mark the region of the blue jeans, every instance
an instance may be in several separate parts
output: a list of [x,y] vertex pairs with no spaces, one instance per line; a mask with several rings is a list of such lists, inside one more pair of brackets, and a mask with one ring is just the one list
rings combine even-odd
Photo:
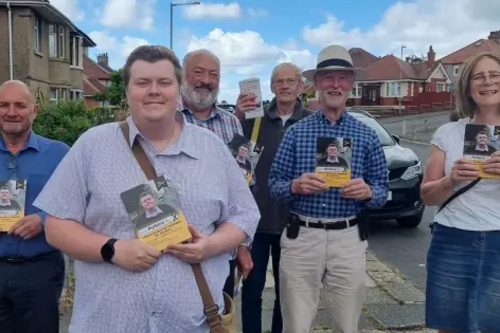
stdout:
[[243,281],[242,294],[242,323],[243,333],[262,333],[262,296],[266,280],[266,275],[270,254],[272,257],[272,265],[275,284],[275,298],[271,333],[281,333],[283,325],[280,306],[279,287],[279,264],[281,252],[280,241],[281,236],[261,233],[256,233],[252,245],[251,254],[254,265],[252,270],[247,279]]
[[448,330],[458,333],[471,333],[479,330],[494,333],[500,332],[500,231],[490,231],[486,232],[470,231],[452,228],[435,223],[427,260],[426,322],[428,328]]

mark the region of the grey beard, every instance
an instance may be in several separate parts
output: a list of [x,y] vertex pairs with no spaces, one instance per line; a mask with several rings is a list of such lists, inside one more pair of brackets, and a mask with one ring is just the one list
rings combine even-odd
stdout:
[[219,90],[217,89],[212,90],[208,96],[204,97],[197,93],[194,88],[185,83],[181,84],[181,94],[184,99],[189,103],[193,105],[198,108],[202,109],[207,108],[211,106],[216,102]]

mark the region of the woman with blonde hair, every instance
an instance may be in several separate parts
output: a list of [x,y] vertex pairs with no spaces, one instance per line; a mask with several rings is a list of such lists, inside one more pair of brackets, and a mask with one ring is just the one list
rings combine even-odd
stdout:
[[[457,332],[464,333],[480,331],[500,332],[500,179],[479,178],[479,169],[472,161],[463,157],[463,152],[465,128],[467,123],[495,126],[500,126],[500,56],[493,53],[482,53],[469,59],[463,69],[458,86],[458,103],[460,119],[443,125],[435,132],[431,141],[431,149],[421,190],[422,199],[426,205],[440,207],[434,218],[432,237],[427,259],[426,325],[430,328],[437,329],[441,332]],[[496,151],[484,162],[483,171],[500,176],[500,151]]]

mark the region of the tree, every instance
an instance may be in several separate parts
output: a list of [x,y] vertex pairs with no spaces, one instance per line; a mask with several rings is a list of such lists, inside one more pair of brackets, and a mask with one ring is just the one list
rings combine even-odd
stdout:
[[123,76],[123,71],[121,68],[120,70],[112,71],[110,75],[110,85],[106,91],[106,92],[94,94],[93,97],[96,101],[106,102],[111,105],[116,106],[122,109],[127,109],[127,104],[125,96],[125,86]]
[[62,100],[56,103],[51,102],[40,105],[40,110],[33,124],[33,129],[36,133],[49,138],[60,141],[72,146],[79,136],[87,130],[92,127],[100,124],[114,121],[114,112],[113,108],[99,108],[88,110],[83,100],[74,100],[66,101]]

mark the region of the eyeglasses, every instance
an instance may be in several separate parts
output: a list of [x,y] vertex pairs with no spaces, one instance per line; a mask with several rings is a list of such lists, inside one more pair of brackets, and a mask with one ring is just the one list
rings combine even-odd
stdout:
[[6,165],[9,171],[9,179],[17,179],[17,160],[14,156],[10,155],[6,160]]
[[287,85],[293,85],[297,83],[298,81],[297,79],[287,78],[288,79],[284,79],[274,80],[274,83],[279,86],[283,86],[286,82]]
[[492,73],[494,74],[486,75],[481,74],[473,76],[472,79],[473,84],[478,86],[481,85],[485,84],[487,76],[491,82],[497,84],[495,83],[500,83],[500,73]]

